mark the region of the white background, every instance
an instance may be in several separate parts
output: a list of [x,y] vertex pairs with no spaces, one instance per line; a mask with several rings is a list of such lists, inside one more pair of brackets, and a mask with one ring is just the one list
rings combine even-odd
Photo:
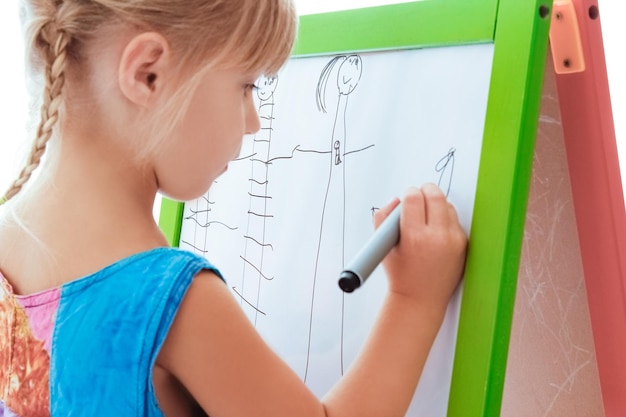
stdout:
[[[18,0],[5,0],[0,3],[0,48],[2,55],[0,70],[0,124],[2,128],[0,136],[0,187],[3,191],[20,168],[23,157],[27,151],[28,141],[25,129],[28,102],[24,86],[24,69],[22,63],[22,52],[23,46],[20,34],[17,10]],[[626,16],[626,3],[621,0],[599,0],[610,85],[616,133],[622,169],[622,182],[626,184],[626,71],[623,67],[626,63],[626,49],[622,40],[626,38],[626,29],[621,22]],[[301,14],[402,2],[397,0],[295,0]]]

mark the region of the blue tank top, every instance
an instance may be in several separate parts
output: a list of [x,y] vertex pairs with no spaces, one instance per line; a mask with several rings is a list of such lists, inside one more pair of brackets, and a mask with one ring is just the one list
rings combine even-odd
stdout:
[[206,259],[185,251],[169,248],[158,248],[126,258],[92,275],[34,295],[16,296],[7,280],[0,276],[0,416],[16,417],[63,416],[162,416],[155,397],[152,374],[156,359],[183,298],[193,279],[202,270],[210,270],[222,277]]

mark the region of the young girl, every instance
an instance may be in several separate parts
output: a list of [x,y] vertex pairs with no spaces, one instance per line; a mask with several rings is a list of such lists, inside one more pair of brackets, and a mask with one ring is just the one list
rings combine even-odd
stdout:
[[[390,288],[372,335],[350,370],[322,401],[314,397],[304,384],[258,337],[216,270],[205,259],[169,247],[151,216],[157,191],[181,201],[200,197],[238,154],[243,136],[260,129],[252,97],[255,80],[262,74],[275,74],[290,54],[297,22],[291,0],[29,0],[23,16],[27,19],[31,61],[43,75],[44,91],[40,122],[26,166],[2,198],[0,226],[0,415],[7,416],[272,416],[402,416],[406,411],[430,348],[463,269],[466,239],[453,208],[435,185],[409,190],[404,197],[400,242],[384,261]],[[396,199],[374,217],[377,226],[398,203]],[[41,162],[41,174],[29,181]]]

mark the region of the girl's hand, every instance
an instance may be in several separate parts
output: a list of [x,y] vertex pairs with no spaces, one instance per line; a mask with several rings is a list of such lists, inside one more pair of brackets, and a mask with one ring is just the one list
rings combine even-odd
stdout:
[[[467,243],[467,238],[459,223],[456,211],[439,188],[433,184],[427,184],[420,188],[411,188],[405,194],[400,221],[400,238],[398,243],[385,258],[383,264],[388,275],[391,292],[409,297],[432,311],[444,313],[449,300],[460,280],[464,268]],[[400,202],[396,199],[374,215],[376,229]]]

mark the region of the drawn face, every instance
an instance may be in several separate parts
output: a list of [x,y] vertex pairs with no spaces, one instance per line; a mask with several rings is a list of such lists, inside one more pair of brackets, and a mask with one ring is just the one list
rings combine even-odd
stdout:
[[270,77],[263,76],[258,79],[256,84],[257,88],[257,94],[258,98],[262,101],[266,101],[270,99],[274,93],[278,84],[278,77],[274,76]]
[[259,130],[259,120],[253,98],[253,86],[259,74],[249,74],[239,70],[213,70],[206,75],[192,96],[189,107],[183,118],[170,139],[159,149],[154,168],[162,193],[176,199],[186,201],[194,199],[206,192],[215,179],[225,171],[229,163],[239,155],[244,135],[254,133]]
[[362,62],[360,57],[356,55],[353,55],[346,58],[339,68],[338,77],[338,86],[340,94],[345,95],[351,94],[357,86],[362,74]]

